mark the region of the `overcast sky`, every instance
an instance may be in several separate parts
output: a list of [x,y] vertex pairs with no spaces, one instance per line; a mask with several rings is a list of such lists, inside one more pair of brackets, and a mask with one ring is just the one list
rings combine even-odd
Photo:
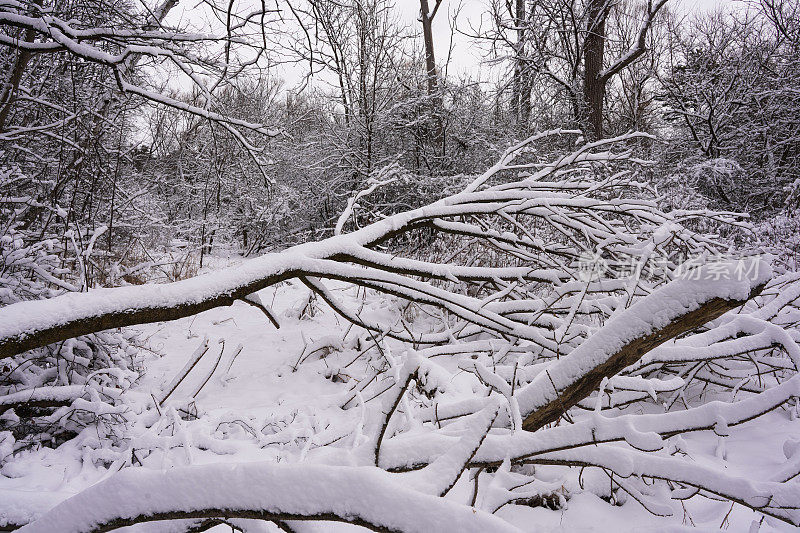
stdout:
[[[477,28],[483,15],[484,24],[489,24],[487,13],[491,0],[444,0],[434,21],[434,37],[437,63],[442,69],[446,63],[451,43],[451,33],[450,22],[455,11],[460,6],[456,23],[457,31],[453,33],[451,61],[447,75],[454,76],[466,74],[471,77],[486,80],[502,75],[499,70],[482,63],[486,53],[468,37],[463,33],[470,33],[470,28]],[[688,14],[707,11],[734,1],[735,0],[668,0],[667,6],[676,11]],[[285,80],[287,89],[296,90],[305,86],[307,65],[303,64],[282,65],[272,72]],[[396,10],[402,22],[406,23],[412,31],[421,32],[421,26],[418,20],[419,0],[394,0]],[[203,16],[201,11],[197,9],[197,4],[180,2],[170,15],[173,22],[188,21],[203,29]],[[310,80],[312,86],[325,89],[333,79],[326,79],[330,73],[320,73]],[[170,82],[177,87],[189,86],[188,81],[180,79],[182,75],[176,72],[174,76],[170,76]],[[436,0],[429,0],[429,4],[433,5]]]
[[[434,21],[434,38],[437,63],[442,66],[447,58],[451,35],[449,23],[448,10],[451,14],[460,4],[461,7],[457,21],[457,27],[464,32],[468,32],[471,24],[476,27],[482,14],[486,13],[491,0],[443,0],[444,2]],[[482,52],[466,36],[456,33],[453,38],[453,46],[451,68],[456,70],[448,74],[454,74],[461,72],[474,71],[482,58]],[[734,0],[669,0],[667,5],[676,11],[689,14],[711,10]],[[402,19],[411,25],[418,24],[419,0],[395,0],[396,9],[401,13]],[[433,4],[435,0],[429,0],[429,5]]]

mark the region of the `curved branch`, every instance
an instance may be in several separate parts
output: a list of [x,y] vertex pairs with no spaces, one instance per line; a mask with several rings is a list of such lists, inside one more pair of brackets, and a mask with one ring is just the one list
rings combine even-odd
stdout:
[[458,531],[480,533],[485,531],[510,532],[519,531],[501,519],[470,507],[408,489],[401,484],[398,477],[374,467],[345,467],[299,464],[251,463],[238,465],[214,464],[176,468],[164,472],[139,468],[127,469],[91,487],[61,503],[37,520],[20,529],[20,533],[100,533],[144,522],[193,518],[248,518],[274,521],[301,520],[337,521],[363,526],[373,531],[396,532]]
[[531,432],[557,420],[570,408],[596,390],[604,378],[613,376],[639,360],[648,352],[667,341],[719,317],[726,312],[742,305],[760,293],[772,275],[768,265],[756,262],[756,269],[762,270],[754,279],[736,280],[735,263],[718,264],[726,270],[719,280],[714,280],[706,268],[696,270],[697,280],[678,279],[659,289],[611,319],[605,326],[565,357],[555,362],[520,391],[517,396],[524,419],[523,428]]

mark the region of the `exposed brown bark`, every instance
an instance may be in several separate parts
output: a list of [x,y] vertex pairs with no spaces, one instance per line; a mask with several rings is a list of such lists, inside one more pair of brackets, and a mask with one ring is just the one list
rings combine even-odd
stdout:
[[120,518],[97,525],[86,533],[103,533],[138,524],[156,521],[192,519],[192,518],[216,520],[241,518],[274,522],[278,521],[283,522],[288,520],[307,521],[329,521],[347,523],[357,525],[372,531],[383,533],[401,533],[398,531],[374,524],[356,516],[341,516],[331,513],[322,513],[303,515],[278,511],[243,509],[215,509],[211,508],[187,511],[177,510],[170,512],[141,515],[128,518]]
[[276,329],[280,329],[280,324],[277,319],[277,318],[271,310],[261,302],[257,295],[252,294],[247,297],[243,299],[244,302],[259,309],[268,319]]
[[428,94],[431,103],[431,107],[434,114],[434,130],[431,136],[431,140],[438,145],[442,143],[443,135],[443,128],[440,113],[442,106],[442,98],[439,90],[432,26],[434,18],[443,0],[434,0],[435,4],[431,12],[428,0],[420,0],[420,20],[422,24],[425,53],[426,71]]
[[0,414],[1,414],[10,409],[18,410],[22,408],[32,409],[43,408],[61,407],[70,405],[75,399],[70,399],[68,400],[34,400],[18,402],[14,403],[0,404]]
[[586,35],[583,45],[583,59],[584,65],[583,88],[584,103],[586,108],[581,117],[587,128],[587,133],[590,140],[597,140],[603,138],[603,124],[604,102],[607,84],[610,79],[635,61],[645,53],[645,39],[656,15],[667,0],[661,0],[653,7],[652,0],[648,1],[644,22],[639,31],[636,41],[627,52],[613,62],[608,68],[604,69],[604,62],[607,19],[613,3],[609,0],[591,0],[587,8],[587,20]]
[[701,326],[731,310],[742,305],[748,300],[758,295],[763,290],[764,284],[753,289],[746,300],[728,300],[720,298],[713,298],[695,310],[685,313],[664,327],[657,330],[651,334],[631,341],[610,357],[602,364],[593,369],[567,388],[558,392],[558,398],[526,416],[523,422],[523,430],[536,431],[545,425],[556,421],[569,409],[587,397],[599,387],[604,378],[613,376],[637,361],[648,352],[669,340]]
[[0,357],[9,356],[56,342],[99,331],[132,325],[174,320],[193,315],[218,307],[231,305],[237,300],[245,300],[248,295],[279,282],[297,276],[298,272],[282,272],[207,298],[174,306],[156,306],[145,308],[139,308],[121,312],[103,313],[38,330],[26,336],[0,338]]
[[583,51],[584,68],[583,91],[586,108],[586,121],[590,140],[596,140],[603,137],[602,125],[603,115],[603,107],[606,85],[606,79],[601,78],[605,49],[605,27],[611,3],[606,0],[592,0],[588,6],[587,29]]

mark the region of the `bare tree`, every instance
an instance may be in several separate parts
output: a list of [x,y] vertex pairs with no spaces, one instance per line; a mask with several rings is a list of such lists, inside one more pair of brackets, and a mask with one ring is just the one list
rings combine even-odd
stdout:
[[763,217],[786,205],[794,206],[793,184],[800,161],[797,156],[799,133],[796,115],[798,100],[792,85],[800,68],[795,52],[797,43],[783,35],[784,24],[774,18],[773,12],[766,3],[762,11],[752,10],[742,14],[719,11],[697,18],[688,26],[675,23],[670,34],[670,59],[668,70],[661,78],[666,119],[678,128],[673,149],[684,158],[682,165],[697,189],[714,203],[733,209],[749,210]]
[[[26,5],[14,3],[3,7],[0,13],[0,25],[5,31],[0,37],[0,43],[18,54],[9,80],[4,84],[1,114],[5,123],[21,80],[32,55],[62,56],[100,66],[110,75],[119,93],[138,97],[155,104],[169,107],[217,122],[229,132],[258,159],[259,151],[246,136],[244,132],[274,137],[278,132],[276,128],[226,116],[214,110],[213,90],[228,83],[255,63],[250,59],[235,64],[231,51],[234,46],[256,49],[256,58],[262,54],[255,48],[248,32],[254,21],[264,22],[262,16],[270,16],[274,10],[265,9],[259,12],[236,12],[233,5],[222,8],[211,3],[207,4],[212,13],[226,15],[226,23],[222,34],[189,32],[167,27],[162,22],[176,2],[168,0],[148,13],[125,12],[126,5],[117,11],[104,12],[105,21],[80,20],[60,17],[59,10],[33,3]],[[181,76],[198,89],[199,103],[188,103],[146,85],[137,74],[137,69],[144,66],[145,57],[153,67],[161,63],[174,67]],[[223,60],[200,56],[200,46],[214,42],[222,46]],[[112,100],[110,92],[99,99],[97,105],[101,117]],[[6,135],[19,136],[25,131],[18,128],[10,130],[6,124]],[[18,39],[10,34],[21,30],[27,38]],[[203,82],[204,75],[210,77],[211,83]],[[105,25],[113,19],[117,27]]]
[[607,86],[609,80],[642,56],[645,52],[646,36],[658,11],[664,6],[667,0],[659,0],[654,6],[652,0],[648,0],[641,27],[635,40],[625,53],[608,64],[605,57],[606,25],[612,3],[606,0],[590,0],[586,10],[586,36],[583,42],[583,94],[587,109],[586,119],[591,137],[597,139],[603,137],[603,109]]
[[436,64],[433,34],[432,26],[434,18],[443,2],[443,0],[435,0],[434,9],[430,9],[428,0],[420,0],[420,20],[422,24],[425,53],[425,59],[428,88],[428,93],[430,97],[435,99],[439,93],[438,82],[438,76]]
[[521,110],[519,97],[525,85],[524,74],[537,75],[543,81],[547,80],[566,95],[572,111],[572,119],[582,126],[590,138],[598,139],[603,137],[604,107],[608,83],[645,54],[647,35],[660,9],[666,4],[666,0],[655,2],[649,1],[639,17],[640,25],[632,40],[613,58],[609,58],[606,50],[608,40],[613,37],[607,34],[607,24],[615,3],[605,0],[588,0],[584,2],[560,2],[548,0],[538,0],[532,2],[515,4],[516,10],[512,11],[510,3],[494,2],[492,14],[495,29],[480,36],[494,43],[505,43],[513,51],[514,71],[514,107]]

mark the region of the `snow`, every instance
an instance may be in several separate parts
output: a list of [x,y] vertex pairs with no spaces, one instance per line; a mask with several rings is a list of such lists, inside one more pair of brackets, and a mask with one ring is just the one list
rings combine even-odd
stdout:
[[[167,285],[94,290],[0,308],[0,345],[68,326],[99,329],[104,312],[126,317],[154,347],[141,377],[86,374],[69,387],[36,387],[42,376],[30,376],[25,392],[5,391],[1,423],[20,421],[24,402],[49,401],[62,404],[43,422],[68,426],[75,434],[55,447],[29,447],[8,431],[0,431],[0,495],[0,521],[27,525],[22,531],[88,531],[146,520],[154,523],[131,530],[168,531],[204,517],[226,517],[250,531],[268,530],[258,519],[287,521],[299,531],[355,531],[354,523],[395,531],[679,530],[687,521],[705,528],[749,529],[755,520],[763,531],[784,531],[800,522],[797,510],[800,430],[797,417],[800,353],[792,306],[799,296],[758,257],[716,262],[691,269],[672,264],[665,278],[644,279],[639,268],[632,278],[579,280],[562,261],[580,260],[584,246],[548,245],[517,223],[517,215],[535,216],[553,231],[582,238],[598,255],[649,258],[673,239],[695,253],[715,249],[709,238],[689,233],[649,201],[626,196],[608,199],[593,194],[607,182],[554,181],[553,170],[574,163],[612,162],[627,155],[593,151],[609,141],[588,144],[554,164],[514,164],[525,143],[506,151],[500,162],[460,193],[345,234],[342,218],[336,236]],[[560,399],[559,395],[632,341],[651,334],[714,299],[742,302],[768,282],[764,296],[644,355],[570,410],[570,416],[530,433],[520,429],[525,416]],[[496,267],[455,265],[397,257],[370,248],[392,232],[430,221],[439,228],[485,239],[519,258]],[[57,356],[68,364],[88,367],[91,363],[70,339]],[[522,171],[522,181],[488,186],[498,170]],[[500,217],[502,231],[481,226],[481,213]],[[617,217],[632,212],[642,234],[631,232]],[[65,374],[60,362],[42,370],[43,376]],[[476,291],[462,290],[465,279],[487,283]],[[173,321],[151,324],[154,309]],[[113,378],[125,386],[104,391]],[[179,518],[179,523],[157,524],[162,518]]]
[[405,488],[387,473],[374,467],[344,467],[313,465],[261,463],[199,465],[172,469],[163,472],[149,469],[127,469],[59,504],[35,522],[20,529],[20,533],[86,533],[109,523],[124,524],[126,520],[141,516],[157,519],[165,516],[208,517],[221,515],[236,517],[290,519],[312,517],[356,523],[368,523],[393,531],[422,532],[451,530],[476,533],[487,531],[508,532],[519,531],[499,518],[442,499]]
[[[712,265],[703,266],[685,277],[672,281],[613,317],[598,331],[569,354],[548,367],[546,373],[541,373],[516,394],[522,413],[530,413],[557,399],[560,391],[568,387],[589,370],[598,366],[632,340],[644,337],[666,326],[678,317],[697,309],[703,304],[715,298],[727,300],[745,301],[755,288],[766,283],[772,276],[770,265],[756,258],[713,265],[714,273],[710,272]],[[742,276],[738,274],[742,261],[753,276]]]
[[[558,130],[542,133],[508,150],[498,163],[463,191],[423,207],[395,214],[348,234],[340,234],[319,242],[306,243],[276,254],[269,254],[225,270],[167,284],[92,290],[84,293],[70,293],[46,300],[20,302],[0,309],[0,353],[16,351],[16,346],[50,333],[49,342],[56,341],[60,331],[70,328],[74,334],[88,333],[106,326],[102,316],[110,314],[130,325],[189,316],[215,305],[226,305],[285,279],[303,275],[344,280],[444,307],[450,312],[490,330],[530,340],[555,353],[558,344],[542,336],[537,327],[527,327],[496,312],[485,302],[446,291],[431,284],[393,273],[393,269],[407,269],[409,274],[433,276],[449,280],[465,278],[485,280],[524,278],[560,283],[562,275],[551,269],[473,267],[440,265],[407,259],[395,259],[365,248],[400,230],[432,220],[442,229],[459,228],[484,237],[492,237],[483,228],[440,220],[444,218],[483,214],[502,214],[505,218],[517,214],[539,217],[559,232],[576,231],[601,247],[619,246],[621,252],[630,253],[637,239],[622,229],[616,220],[603,225],[571,214],[576,210],[583,210],[595,217],[612,216],[620,212],[636,213],[646,227],[656,230],[653,241],[663,241],[664,227],[671,220],[656,210],[653,202],[629,198],[595,198],[588,194],[595,187],[588,183],[580,195],[575,193],[575,182],[564,183],[562,192],[550,182],[536,183],[558,169],[594,161],[609,161],[628,158],[626,153],[598,152],[591,150],[640,136],[629,134],[584,145],[575,152],[541,168],[520,182],[478,190],[492,175],[503,169],[520,170],[511,163],[517,155],[538,138],[570,132]],[[377,268],[360,268],[333,259],[342,256],[350,256]],[[699,250],[707,242],[703,237],[682,234],[681,238]],[[522,228],[525,238],[510,241],[521,245],[544,246]],[[569,290],[568,283],[560,289]]]
[[[56,524],[80,528],[96,520],[158,508],[151,502],[176,503],[195,509],[236,487],[259,487],[231,493],[231,504],[264,506],[268,497],[286,495],[285,499],[270,500],[275,508],[302,494],[328,500],[325,489],[343,497],[345,487],[368,492],[373,503],[381,494],[392,499],[386,519],[402,521],[405,515],[427,518],[426,509],[438,516],[451,516],[432,503],[446,472],[470,453],[479,423],[473,416],[445,427],[440,434],[410,424],[406,417],[424,420],[427,407],[404,406],[393,418],[405,432],[389,436],[381,448],[381,466],[388,468],[431,461],[427,470],[393,475],[366,466],[365,457],[346,440],[360,416],[358,408],[339,410],[349,383],[335,383],[324,376],[339,372],[354,374],[354,366],[345,367],[363,347],[352,341],[358,336],[354,330],[342,341],[347,326],[322,303],[316,303],[313,318],[282,318],[282,328],[276,331],[257,308],[240,303],[165,324],[142,327],[165,355],[148,361],[148,373],[136,389],[143,392],[166,390],[207,335],[212,349],[177,387],[163,409],[182,409],[212,367],[223,337],[231,350],[240,342],[244,347],[226,381],[212,377],[193,401],[200,419],[186,420],[171,415],[150,428],[133,428],[131,448],[151,453],[136,452],[144,466],[125,466],[118,481],[101,463],[90,459],[94,444],[89,436],[56,450],[25,453],[2,469],[0,490],[14,497],[0,498],[0,517],[22,523],[87,488],[101,492],[108,503],[90,513],[61,510]],[[695,461],[717,470],[716,442],[704,437],[720,418],[726,421],[732,436],[727,438],[727,469],[764,481],[792,471],[784,459],[783,441],[800,438],[800,422],[787,420],[785,413],[775,412],[762,422],[741,425],[761,411],[768,411],[800,393],[796,377],[756,396],[733,403],[712,402],[689,411],[578,419],[575,424],[543,429],[533,434],[493,432],[484,439],[471,461],[496,462],[531,454],[544,455],[562,447],[611,440],[655,448],[660,442],[666,452],[673,448],[671,431],[691,430],[682,436]],[[559,467],[539,466],[541,477],[551,468],[551,485],[533,485],[530,490],[547,491],[554,482],[574,490],[562,511],[505,504],[496,515],[526,532],[535,524],[543,531],[680,530],[683,512],[679,505],[670,517],[652,517],[633,499],[617,508],[561,478]],[[469,373],[452,378],[453,363],[440,355],[427,362],[422,356],[443,351],[420,350],[418,362],[437,365],[426,369],[430,387],[444,390],[443,398],[467,397]],[[309,293],[298,284],[285,284],[258,292],[262,302],[269,302],[279,317]],[[716,531],[730,505],[691,500],[685,505],[699,527]],[[361,314],[374,321],[392,323],[397,310],[388,298],[369,298]],[[292,368],[304,348],[339,340],[341,349]],[[471,482],[463,475],[444,499],[453,506],[470,500]],[[353,309],[362,301],[355,288],[329,282],[328,290]],[[760,516],[737,505],[731,517],[731,530],[745,529]],[[501,346],[487,340],[452,345],[454,349],[500,350]],[[141,498],[142,485],[171,495],[161,500]],[[762,525],[761,532],[792,530],[786,524],[770,519]],[[464,517],[456,511],[450,521],[418,530],[447,530]],[[474,398],[470,413],[490,408],[489,399]],[[290,489],[298,479],[314,475],[307,489]],[[618,379],[619,387],[643,385],[638,379]],[[236,480],[259,473],[265,476],[241,486]],[[502,499],[505,490],[482,500],[487,506]],[[355,502],[343,499],[339,505],[368,512]],[[158,418],[152,406],[140,416]],[[403,352],[391,350],[391,358],[403,360]],[[576,456],[586,458],[585,445],[576,449]],[[482,522],[483,531],[503,528]],[[508,416],[502,401],[498,421]],[[152,531],[167,531],[166,526],[154,523]],[[330,524],[316,531],[340,531]],[[770,453],[763,453],[765,438],[771,444]],[[271,485],[268,478],[293,484]],[[662,437],[640,437],[657,431]],[[596,489],[609,486],[607,477]],[[50,523],[38,531],[53,531]],[[136,500],[148,507],[134,508]],[[439,417],[448,414],[440,405]],[[362,397],[370,398],[369,386]],[[586,490],[596,486],[585,481]]]

